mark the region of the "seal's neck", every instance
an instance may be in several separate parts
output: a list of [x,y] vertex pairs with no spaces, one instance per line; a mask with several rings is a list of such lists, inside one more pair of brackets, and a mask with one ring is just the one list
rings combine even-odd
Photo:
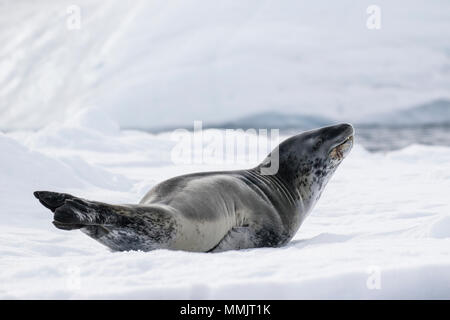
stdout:
[[309,214],[316,204],[320,198],[327,184],[331,178],[336,168],[330,168],[324,167],[320,169],[312,169],[311,172],[302,175],[298,177],[293,181],[297,189],[301,196],[306,213]]
[[[261,169],[261,165],[257,167],[258,171],[264,179],[272,182],[272,184],[282,185],[287,192],[287,198],[293,198],[297,205],[301,208],[303,213],[307,214],[312,210],[319,199],[325,187],[337,168],[337,164],[332,161],[318,158],[308,161],[298,161],[298,165],[294,165],[294,161],[289,157],[280,161],[278,171],[272,175],[265,175]],[[282,161],[289,161],[287,164]]]

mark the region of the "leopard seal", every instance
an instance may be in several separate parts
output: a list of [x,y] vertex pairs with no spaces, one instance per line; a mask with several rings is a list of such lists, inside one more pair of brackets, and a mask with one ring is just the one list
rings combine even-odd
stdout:
[[[194,173],[171,178],[154,186],[143,198],[139,204],[116,205],[82,199],[68,194],[44,191],[34,191],[35,197],[54,214],[53,223],[57,228],[64,230],[78,229],[114,251],[167,249],[203,252],[218,252],[227,250],[266,247],[279,247],[289,242],[319,199],[327,183],[339,165],[352,148],[354,129],[350,124],[344,123],[304,132],[288,138],[275,148],[260,165],[252,169],[231,171]],[[278,170],[272,174],[263,174],[264,169],[272,165],[273,161],[278,161]]]

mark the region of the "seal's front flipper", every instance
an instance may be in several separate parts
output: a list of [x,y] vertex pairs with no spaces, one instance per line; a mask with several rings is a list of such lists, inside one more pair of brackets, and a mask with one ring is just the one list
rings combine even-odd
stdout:
[[234,250],[252,248],[254,247],[254,243],[252,240],[253,230],[248,227],[235,227],[230,230],[220,242],[214,247],[208,251],[214,253],[221,252],[229,250]]

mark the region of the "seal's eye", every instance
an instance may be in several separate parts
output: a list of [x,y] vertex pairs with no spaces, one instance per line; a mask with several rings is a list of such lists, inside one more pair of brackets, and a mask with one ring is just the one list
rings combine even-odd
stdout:
[[318,150],[322,144],[323,142],[323,140],[321,139],[319,139],[314,146],[313,150],[314,148],[314,150]]

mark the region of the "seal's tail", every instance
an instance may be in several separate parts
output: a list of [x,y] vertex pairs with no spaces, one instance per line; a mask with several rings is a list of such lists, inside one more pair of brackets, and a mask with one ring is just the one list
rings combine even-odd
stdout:
[[119,226],[124,226],[128,224],[131,217],[125,206],[115,206],[104,203],[91,201],[79,198],[68,194],[45,191],[37,191],[33,194],[40,202],[43,205],[54,213],[54,219],[53,223],[58,229],[69,230],[78,229],[89,226],[106,226],[110,225]]

